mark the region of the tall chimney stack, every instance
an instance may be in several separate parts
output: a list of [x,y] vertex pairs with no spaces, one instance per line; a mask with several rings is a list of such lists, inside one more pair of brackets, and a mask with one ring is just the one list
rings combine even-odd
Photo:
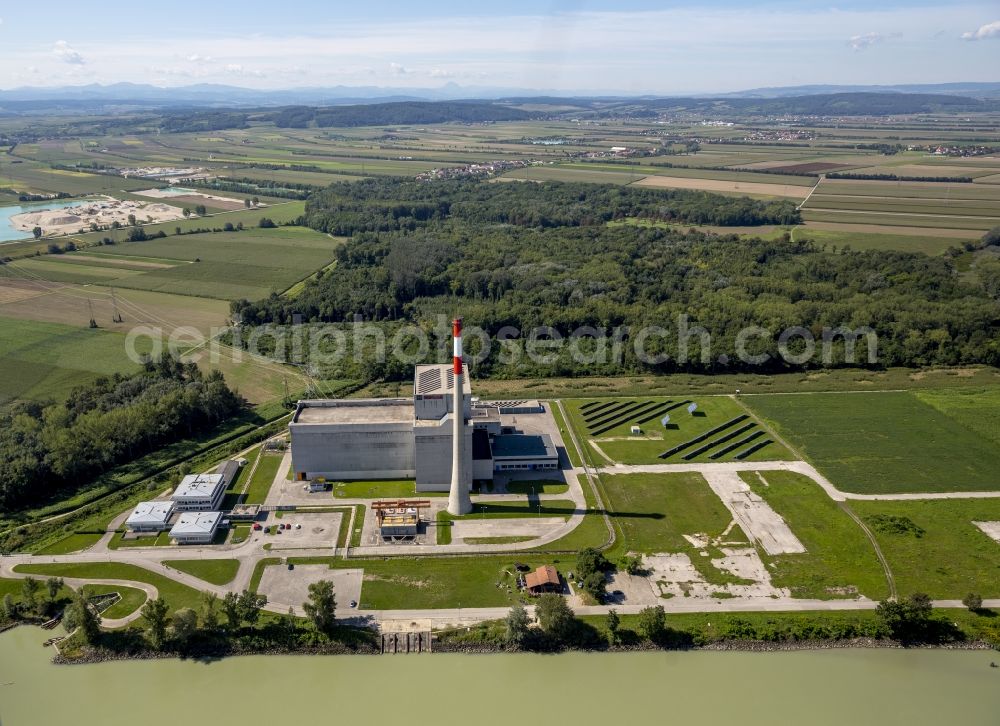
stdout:
[[455,318],[453,322],[454,355],[453,360],[454,387],[453,392],[453,427],[452,474],[447,512],[457,516],[468,514],[473,510],[469,491],[465,485],[465,437],[462,332],[462,318]]

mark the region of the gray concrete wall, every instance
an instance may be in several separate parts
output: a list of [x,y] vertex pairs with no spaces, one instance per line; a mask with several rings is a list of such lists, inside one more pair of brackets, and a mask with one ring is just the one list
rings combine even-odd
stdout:
[[292,471],[297,479],[300,472],[305,472],[307,479],[321,476],[331,479],[360,479],[409,478],[415,475],[412,427],[406,424],[383,424],[366,426],[311,425],[291,428]]
[[[414,440],[416,469],[415,478],[417,491],[450,491],[452,464],[452,421],[449,417],[438,425],[423,425],[414,427]],[[465,427],[466,485],[471,491],[473,473],[472,458],[472,438],[473,426],[467,423]]]

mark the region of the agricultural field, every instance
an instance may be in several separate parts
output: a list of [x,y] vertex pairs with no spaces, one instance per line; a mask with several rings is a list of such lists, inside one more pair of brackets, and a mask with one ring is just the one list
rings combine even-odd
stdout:
[[[580,437],[590,449],[587,453],[598,466],[614,463],[639,464],[772,460],[792,458],[790,453],[767,432],[738,402],[727,396],[678,397],[671,398],[656,397],[642,398],[580,399],[564,402],[571,422]],[[632,426],[639,426],[639,434],[632,433]],[[670,420],[664,425],[663,420],[667,415]],[[688,412],[693,404],[696,410]]]
[[[842,491],[862,493],[994,491],[1000,488],[996,473],[1000,467],[1000,448],[994,436],[987,435],[988,421],[995,420],[996,388],[990,387],[988,396],[972,396],[951,390],[930,391],[925,400],[923,392],[818,393],[814,394],[743,397],[743,402],[796,448]],[[984,421],[974,429],[969,422],[973,417],[982,416]]]
[[963,499],[959,500],[905,501],[858,501],[850,503],[851,508],[868,524],[888,562],[895,578],[898,590],[903,593],[926,592],[933,598],[959,599],[973,591],[985,598],[1000,598],[1000,543],[983,532],[974,522],[1000,522],[1000,499]]
[[129,361],[125,354],[125,336],[121,333],[90,329],[55,323],[31,321],[0,317],[0,394],[0,405],[16,399],[61,399],[74,387],[90,381],[102,375],[133,372],[139,369],[138,364]]
[[332,261],[337,241],[307,228],[285,227],[273,229],[247,229],[242,231],[192,234],[92,248],[80,253],[69,253],[14,261],[0,268],[0,275],[58,282],[102,285],[225,300],[244,298],[257,299],[274,292],[280,292]]
[[0,155],[0,186],[16,189],[21,193],[61,193],[77,196],[100,194],[119,197],[119,193],[161,186],[148,180],[128,179],[118,176],[96,174],[64,169],[53,169],[44,164],[25,161],[15,165],[9,156]]
[[690,189],[704,191],[724,193],[738,193],[742,195],[768,197],[788,197],[801,200],[809,194],[809,187],[793,184],[780,184],[742,181],[731,181],[701,178],[683,177],[671,177],[663,175],[652,175],[635,182],[635,186],[661,188]]

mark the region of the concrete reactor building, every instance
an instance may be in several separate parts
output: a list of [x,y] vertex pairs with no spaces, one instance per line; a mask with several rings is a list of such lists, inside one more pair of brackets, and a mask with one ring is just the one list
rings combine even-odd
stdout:
[[318,400],[300,400],[290,425],[292,468],[297,480],[345,480],[414,479],[416,491],[450,491],[449,509],[469,511],[468,496],[474,480],[492,480],[495,471],[558,469],[558,455],[549,435],[526,435],[513,432],[501,425],[502,413],[539,413],[544,409],[535,401],[485,402],[473,399],[467,366],[461,360],[461,321],[454,321],[455,353],[453,364],[417,365],[414,374],[413,398]]

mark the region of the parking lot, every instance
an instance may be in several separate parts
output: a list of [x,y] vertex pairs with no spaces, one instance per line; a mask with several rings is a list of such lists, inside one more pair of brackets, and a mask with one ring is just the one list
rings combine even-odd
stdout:
[[287,564],[269,566],[265,568],[258,590],[262,594],[266,595],[269,603],[279,605],[283,610],[291,606],[297,615],[305,615],[301,605],[308,599],[308,588],[310,584],[324,580],[333,581],[337,607],[337,617],[344,617],[357,613],[355,609],[350,608],[350,601],[360,602],[363,574],[363,569],[332,569],[326,565],[297,565],[289,571]]
[[325,513],[309,513],[287,512],[280,518],[269,518],[265,524],[266,528],[275,525],[290,525],[291,529],[284,529],[279,533],[264,535],[270,544],[272,550],[335,547],[343,513],[339,512]]

